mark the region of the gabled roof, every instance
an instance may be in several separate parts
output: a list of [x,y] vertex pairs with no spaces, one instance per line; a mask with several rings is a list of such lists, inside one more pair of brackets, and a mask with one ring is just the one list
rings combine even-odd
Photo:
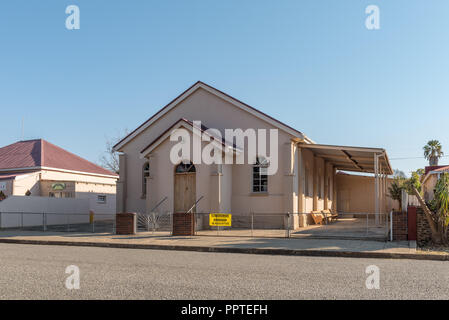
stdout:
[[217,96],[239,108],[248,112],[282,130],[296,137],[309,143],[313,143],[314,142],[299,131],[264,113],[249,105],[215,88],[200,81],[198,81],[193,85],[161,109],[136,129],[129,134],[114,146],[114,150],[118,151],[152,124],[197,90],[201,88],[212,94]]
[[449,165],[438,165],[436,166],[426,166],[425,169],[425,174],[426,174],[430,172],[435,172],[444,171],[448,169],[449,169]]
[[449,166],[443,166],[441,167],[440,167],[437,169],[431,171],[441,172],[444,172],[449,170]]
[[[193,131],[194,126],[195,126],[193,122],[184,118],[181,118],[172,125],[143,149],[142,149],[140,153],[141,157],[145,157],[148,154],[169,137],[172,131],[181,127],[185,127],[191,131]],[[201,134],[205,133],[212,139],[211,141],[219,144],[224,147],[224,152],[235,152],[237,153],[241,151],[232,143],[228,142],[222,137],[213,134],[207,131],[209,128],[202,124],[201,123],[201,127],[197,127]]]
[[113,176],[117,177],[116,174],[50,143],[42,139],[35,139],[37,140],[20,141],[10,145],[0,148],[0,172],[11,171],[46,169],[54,169],[65,170],[100,175]]
[[442,165],[440,166],[426,166],[425,169],[425,174],[423,178],[422,179],[422,183],[426,183],[425,182],[431,175],[445,172],[449,172],[449,165]]

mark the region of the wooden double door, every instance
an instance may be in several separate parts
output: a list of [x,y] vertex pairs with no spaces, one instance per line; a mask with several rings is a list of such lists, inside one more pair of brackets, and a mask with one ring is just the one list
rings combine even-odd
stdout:
[[[176,213],[187,212],[195,204],[196,198],[196,172],[185,172],[183,173],[175,173],[174,186],[174,212]],[[191,211],[195,213],[195,208]]]

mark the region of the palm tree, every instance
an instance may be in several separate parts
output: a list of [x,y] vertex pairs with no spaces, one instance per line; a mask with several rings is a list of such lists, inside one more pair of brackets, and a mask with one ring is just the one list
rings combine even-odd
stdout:
[[399,211],[403,210],[402,209],[402,191],[404,188],[402,185],[403,179],[396,177],[389,187],[388,186],[389,197],[399,202]]
[[424,156],[429,162],[429,166],[434,166],[438,165],[438,161],[443,155],[441,143],[437,140],[430,140],[423,148],[424,152]]

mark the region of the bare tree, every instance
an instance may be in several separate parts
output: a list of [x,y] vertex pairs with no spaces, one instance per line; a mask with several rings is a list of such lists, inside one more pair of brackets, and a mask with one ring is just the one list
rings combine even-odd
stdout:
[[393,177],[396,178],[401,179],[405,179],[406,177],[405,173],[402,171],[398,169],[394,169],[393,172]]
[[[119,174],[119,153],[113,150],[114,145],[118,143],[121,139],[122,138],[118,137],[111,139],[107,137],[106,138],[106,149],[103,154],[100,158],[100,162],[103,167],[118,174]],[[127,134],[127,130],[125,130],[125,132],[124,136],[128,135]]]

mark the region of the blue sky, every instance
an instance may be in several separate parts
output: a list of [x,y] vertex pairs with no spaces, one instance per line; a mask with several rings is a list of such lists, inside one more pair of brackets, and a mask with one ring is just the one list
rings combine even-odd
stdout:
[[[92,161],[98,162],[107,139],[122,135],[126,129],[132,130],[181,92],[198,80],[208,83],[302,131],[318,143],[380,147],[387,149],[393,167],[408,172],[426,164],[423,158],[397,160],[393,159],[422,157],[422,146],[430,139],[439,139],[449,156],[449,18],[449,0],[420,1],[414,0],[345,0],[219,1],[215,0],[151,1],[54,0],[36,1],[5,0],[0,3],[0,146],[9,144],[21,139],[21,119],[24,118],[24,139],[43,138]],[[370,3],[380,7],[380,30],[366,30],[365,25],[365,9]],[[67,30],[65,8],[72,4],[78,5],[81,12],[81,30]],[[449,158],[442,158],[441,163],[449,163]]]

